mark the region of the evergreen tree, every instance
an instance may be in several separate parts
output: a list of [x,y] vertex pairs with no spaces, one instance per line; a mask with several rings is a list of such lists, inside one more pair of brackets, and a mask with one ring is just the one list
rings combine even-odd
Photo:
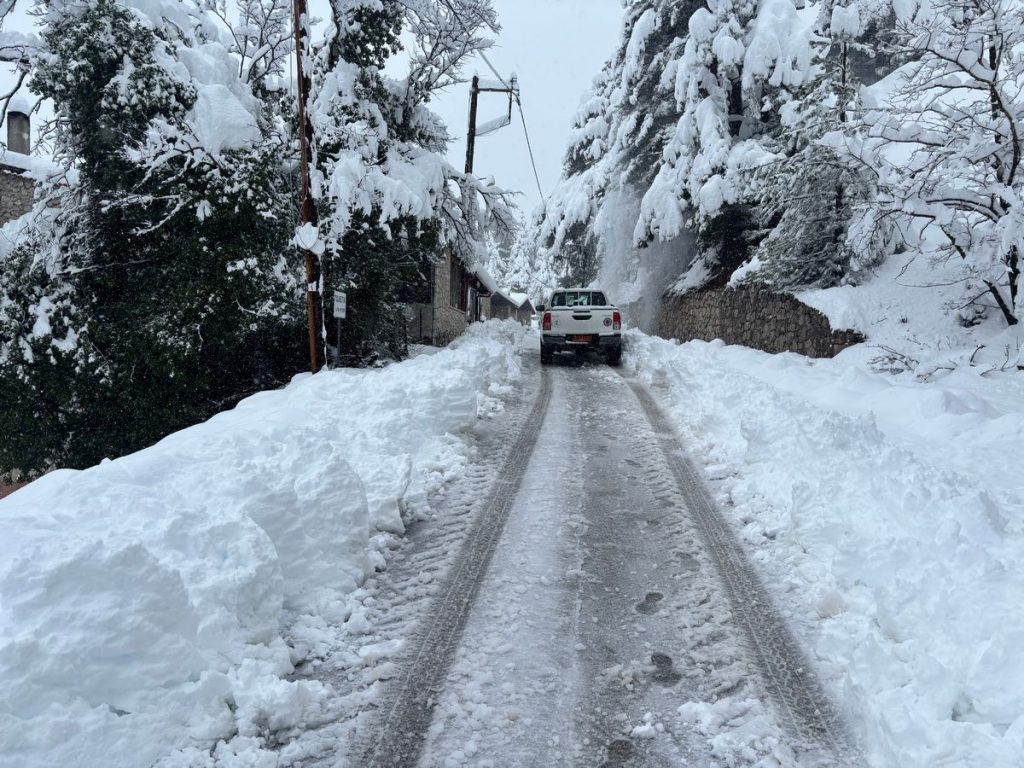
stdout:
[[[664,78],[667,66],[679,54],[691,12],[702,3],[698,0],[631,0],[626,4],[622,38],[617,50],[595,80],[593,88],[583,99],[572,129],[563,168],[563,180],[552,193],[538,231],[539,245],[544,258],[551,261],[562,285],[586,284],[597,277],[604,247],[595,229],[608,195],[624,189],[628,197],[640,197],[656,175],[664,148],[672,134],[680,113],[674,98],[666,92]],[[607,246],[618,251],[632,247],[630,243],[617,242]]]
[[[444,125],[426,106],[433,92],[461,81],[461,68],[467,56],[490,45],[484,34],[499,29],[489,0],[421,0],[412,3],[398,0],[332,0],[333,29],[316,59],[312,113],[320,179],[321,235],[325,251],[324,272],[327,289],[348,292],[351,317],[343,326],[343,347],[349,362],[368,362],[405,355],[404,317],[400,300],[410,291],[409,280],[423,285],[443,247],[451,247],[471,267],[486,257],[489,228],[512,226],[507,194],[490,183],[456,171],[444,158],[449,139]],[[403,31],[410,39],[407,74],[400,80],[384,75],[384,67],[402,47]]]
[[813,75],[805,83],[791,91],[780,111],[781,121],[765,143],[778,157],[753,171],[748,194],[754,202],[760,227],[768,234],[755,249],[749,280],[781,290],[832,286],[856,278],[864,269],[877,262],[886,251],[887,230],[877,227],[866,242],[849,236],[858,209],[874,199],[876,192],[869,174],[834,149],[824,138],[842,130],[863,111],[858,98],[859,83],[854,69],[854,53],[865,59],[872,53],[857,41],[862,31],[858,8],[825,1],[820,6]]
[[[82,466],[141,447],[174,430],[204,418],[253,391],[280,383],[298,367],[294,350],[301,352],[297,282],[285,262],[293,205],[281,153],[286,137],[237,74],[238,60],[204,34],[199,9],[146,24],[138,12],[114,0],[99,0],[51,8],[43,32],[44,54],[40,56],[32,86],[58,109],[57,156],[68,171],[47,189],[20,249],[4,261],[2,289],[10,303],[2,319],[4,412],[28,447],[0,457],[3,469],[40,470],[52,465]],[[233,133],[208,117],[215,105]],[[179,57],[185,51],[198,73],[191,76]]]

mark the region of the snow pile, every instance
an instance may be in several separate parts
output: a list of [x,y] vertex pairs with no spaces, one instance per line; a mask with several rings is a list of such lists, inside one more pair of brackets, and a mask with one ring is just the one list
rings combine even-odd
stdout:
[[1008,328],[996,309],[979,304],[963,305],[960,264],[935,262],[916,252],[888,257],[863,284],[800,291],[796,295],[801,301],[825,314],[833,329],[854,329],[864,334],[869,341],[843,354],[849,364],[856,358],[875,370],[909,371],[921,379],[939,378],[960,367],[975,368],[977,373],[987,375],[1013,370],[1020,362],[1024,339],[1019,326]]
[[289,627],[309,616],[338,624],[349,616],[346,598],[374,568],[384,566],[382,531],[401,533],[407,520],[426,509],[428,493],[456,473],[466,458],[459,436],[521,372],[515,343],[526,331],[516,323],[478,324],[453,347],[377,371],[335,371],[297,377],[286,389],[259,394],[203,424],[182,431],[141,452],[82,471],[56,471],[0,503],[0,667],[0,766],[131,766],[215,764],[208,751],[218,741],[216,759],[228,764],[232,755],[247,755],[245,765],[254,765],[260,749],[286,741],[293,731],[330,720],[329,691],[318,682],[284,680],[302,655],[289,645]]
[[873,766],[982,765],[1004,768],[1019,765],[1024,749],[1024,620],[1018,606],[1024,591],[1024,503],[1020,489],[1018,458],[1024,427],[1024,381],[1016,374],[983,375],[982,369],[961,366],[941,377],[892,376],[865,372],[855,348],[832,360],[811,361],[796,355],[770,355],[717,342],[680,345],[630,332],[626,363],[654,388],[713,482],[721,507],[759,561],[778,602],[808,646],[858,730]]

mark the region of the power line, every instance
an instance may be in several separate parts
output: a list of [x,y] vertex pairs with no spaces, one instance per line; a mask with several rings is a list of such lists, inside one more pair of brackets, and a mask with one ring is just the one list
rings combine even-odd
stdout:
[[[514,92],[514,97],[520,113],[524,134],[539,195],[543,202],[544,194],[542,190],[536,166],[535,159],[518,89],[517,87]],[[513,91],[511,87],[488,58],[483,50],[475,51],[485,63],[504,88]],[[473,33],[449,0],[441,0],[461,26],[466,33],[471,35]]]
[[[485,63],[497,80],[512,93],[519,111],[535,180],[540,198],[544,201],[544,196],[541,186],[526,122],[518,87],[513,89],[482,50],[475,51]],[[468,35],[473,35],[472,31],[449,0],[439,0],[449,10]],[[527,279],[545,290],[551,290],[551,286],[538,279],[527,270],[526,275]],[[523,264],[524,254],[520,254],[515,260],[515,266],[524,267],[530,271],[530,263]]]
[[532,168],[539,195],[543,203],[544,199],[544,194],[542,190],[536,166],[524,113],[522,108],[521,99],[517,90],[514,97],[520,114]]

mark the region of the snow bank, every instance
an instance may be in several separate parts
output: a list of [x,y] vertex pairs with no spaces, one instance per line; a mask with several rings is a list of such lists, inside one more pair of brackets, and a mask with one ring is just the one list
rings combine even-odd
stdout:
[[739,531],[773,587],[776,600],[810,648],[818,666],[860,732],[873,766],[983,765],[998,768],[1019,766],[1024,747],[1024,619],[1019,607],[1024,590],[1024,509],[1019,476],[1019,454],[1024,434],[1024,379],[1011,373],[989,378],[970,368],[933,381],[866,373],[853,355],[813,362],[796,355],[769,355],[743,348],[696,342],[681,345],[631,332],[625,363],[654,388],[714,484],[720,506]]
[[863,284],[800,291],[795,295],[798,299],[826,315],[833,329],[854,329],[864,334],[869,342],[842,353],[846,363],[851,365],[858,360],[879,369],[909,370],[920,378],[937,378],[960,368],[975,368],[977,372],[1011,371],[1024,360],[1024,334],[1020,327],[1008,329],[999,311],[983,304],[965,305],[959,263],[938,263],[918,252],[892,256],[863,278]]
[[298,377],[284,390],[260,393],[207,422],[175,434],[144,451],[82,471],[56,471],[0,502],[0,672],[0,766],[131,766],[215,764],[208,750],[219,741],[217,760],[245,754],[249,766],[264,746],[332,716],[325,687],[318,683],[285,681],[299,655],[288,643],[289,626],[306,615],[338,624],[348,617],[346,598],[383,559],[381,531],[401,533],[407,520],[426,509],[428,493],[456,473],[465,459],[460,433],[472,425],[479,412],[495,408],[491,394],[521,374],[515,342],[525,333],[519,324],[494,322],[476,326],[449,349],[377,371],[342,370]]

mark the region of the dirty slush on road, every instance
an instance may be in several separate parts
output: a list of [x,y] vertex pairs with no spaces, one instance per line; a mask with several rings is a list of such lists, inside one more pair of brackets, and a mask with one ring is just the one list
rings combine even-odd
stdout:
[[[405,553],[375,584],[377,610],[398,615],[389,640],[403,643],[403,651],[381,668],[335,673],[332,683],[348,700],[349,717],[319,734],[318,758],[304,765],[412,766],[657,766],[752,765],[766,758],[785,766],[855,766],[860,762],[841,721],[696,474],[649,393],[605,367],[584,365],[535,370],[536,390],[523,392],[488,440],[492,453],[452,487],[435,518],[412,536]],[[410,597],[409,588],[424,568],[438,576]],[[402,609],[409,598],[419,605]]]

